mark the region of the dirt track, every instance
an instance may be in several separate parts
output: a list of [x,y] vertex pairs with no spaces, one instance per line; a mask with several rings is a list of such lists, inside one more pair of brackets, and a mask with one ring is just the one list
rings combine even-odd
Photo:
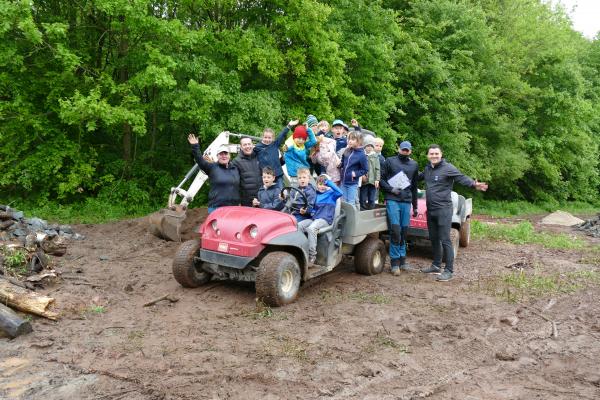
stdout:
[[[106,224],[76,227],[87,239],[70,245],[68,254],[60,261],[64,279],[43,291],[56,297],[62,320],[55,322],[35,318],[34,333],[12,340],[0,339],[0,398],[15,399],[318,399],[600,399],[600,290],[594,284],[570,294],[547,296],[511,304],[489,293],[496,276],[509,272],[506,266],[522,260],[546,273],[582,270],[600,272],[599,260],[580,251],[561,251],[475,240],[458,255],[456,280],[441,284],[418,272],[395,277],[387,273],[367,278],[352,272],[351,262],[304,287],[297,302],[282,309],[257,309],[253,287],[229,282],[215,283],[196,289],[182,289],[171,276],[171,262],[178,245],[157,239],[146,232],[145,219]],[[429,253],[416,251],[408,258],[417,268],[429,264]],[[144,303],[168,293],[180,300],[176,302],[163,301],[146,308]],[[559,336],[552,338],[552,320]]]

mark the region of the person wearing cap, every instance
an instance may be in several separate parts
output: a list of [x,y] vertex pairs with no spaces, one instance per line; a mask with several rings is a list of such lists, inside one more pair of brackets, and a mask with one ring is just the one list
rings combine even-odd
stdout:
[[234,206],[240,204],[240,196],[239,192],[240,176],[238,168],[230,162],[230,155],[228,147],[224,144],[217,149],[217,162],[209,162],[200,154],[198,138],[193,134],[188,134],[188,141],[192,147],[193,156],[200,169],[205,172],[209,179],[210,185],[208,204],[208,212],[210,213],[220,206]]
[[286,143],[287,148],[284,154],[285,162],[288,174],[293,181],[296,181],[297,175],[297,170],[300,168],[310,168],[308,160],[310,150],[317,142],[315,136],[311,128],[308,128],[304,125],[298,125],[294,130],[291,141],[288,139]]
[[241,206],[253,207],[253,199],[257,197],[258,190],[263,185],[259,160],[257,154],[253,151],[255,147],[250,137],[242,137],[240,140],[240,152],[237,157],[233,160],[233,164],[238,168],[240,176],[240,190]]
[[[450,281],[453,277],[453,269],[454,253],[450,236],[453,207],[451,195],[454,182],[482,191],[487,190],[488,184],[480,182],[464,175],[453,165],[442,158],[442,151],[440,146],[436,144],[431,144],[428,149],[427,157],[429,162],[418,178],[425,181],[426,189],[427,221],[430,241],[432,245],[434,258],[431,266],[422,270],[420,272],[439,275],[437,281]],[[446,256],[446,265],[443,273],[441,269],[443,252]]]
[[316,131],[315,137],[317,138],[317,142],[309,151],[309,156],[307,159],[310,168],[311,174],[314,172],[319,176],[321,173],[321,165],[317,163],[313,162],[313,155],[318,149],[319,126],[318,128],[319,123],[318,119],[313,115],[309,114],[305,123],[306,127],[311,129],[315,133]]
[[379,156],[374,149],[374,138],[370,135],[366,135],[363,140],[363,146],[368,162],[368,173],[362,176],[362,185],[360,188],[360,204],[361,210],[369,210],[375,207],[376,194],[379,187],[381,165],[380,164]]
[[398,276],[401,271],[411,271],[412,269],[406,262],[406,237],[410,219],[411,203],[413,216],[417,216],[417,185],[419,174],[417,162],[411,159],[412,145],[407,140],[400,143],[398,155],[387,158],[381,170],[380,187],[384,193],[390,234],[390,244],[389,249],[391,264],[391,273]]
[[343,149],[347,147],[347,140],[346,135],[349,130],[347,125],[340,119],[335,119],[332,124],[332,128],[333,137],[336,141],[336,153]]

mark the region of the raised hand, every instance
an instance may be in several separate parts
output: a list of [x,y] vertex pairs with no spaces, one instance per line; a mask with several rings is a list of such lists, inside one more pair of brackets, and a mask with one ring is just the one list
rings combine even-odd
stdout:
[[200,143],[199,142],[198,138],[193,134],[189,134],[187,140],[188,138],[188,142],[192,145]]
[[357,120],[353,118],[351,121],[351,125],[354,127],[358,126],[358,124]]
[[288,127],[292,128],[298,124],[299,122],[299,120],[297,119],[295,120],[289,121],[288,126]]

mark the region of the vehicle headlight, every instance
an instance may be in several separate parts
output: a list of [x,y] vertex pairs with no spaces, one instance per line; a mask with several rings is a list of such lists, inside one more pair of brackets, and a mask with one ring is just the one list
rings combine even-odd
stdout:
[[215,232],[217,236],[220,236],[221,233],[219,229],[216,229]]
[[235,237],[237,240],[241,240],[241,233],[239,232],[238,231],[235,235]]
[[258,227],[255,225],[251,225],[249,229],[249,233],[251,238],[255,239],[257,237],[258,233]]
[[210,225],[211,225],[211,228],[215,231],[217,231],[217,221],[215,220],[213,220]]

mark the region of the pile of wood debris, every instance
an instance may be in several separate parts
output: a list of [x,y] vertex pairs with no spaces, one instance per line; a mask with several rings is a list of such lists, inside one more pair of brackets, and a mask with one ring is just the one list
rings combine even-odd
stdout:
[[59,257],[65,255],[67,248],[67,240],[79,240],[85,237],[74,232],[69,225],[50,225],[45,221],[38,218],[25,218],[22,212],[4,205],[0,205],[0,330],[10,337],[15,337],[32,331],[31,322],[27,319],[21,318],[14,310],[37,315],[54,320],[58,319],[58,314],[49,309],[55,299],[35,293],[35,287],[46,281],[55,279],[57,275],[55,270],[53,257]]

